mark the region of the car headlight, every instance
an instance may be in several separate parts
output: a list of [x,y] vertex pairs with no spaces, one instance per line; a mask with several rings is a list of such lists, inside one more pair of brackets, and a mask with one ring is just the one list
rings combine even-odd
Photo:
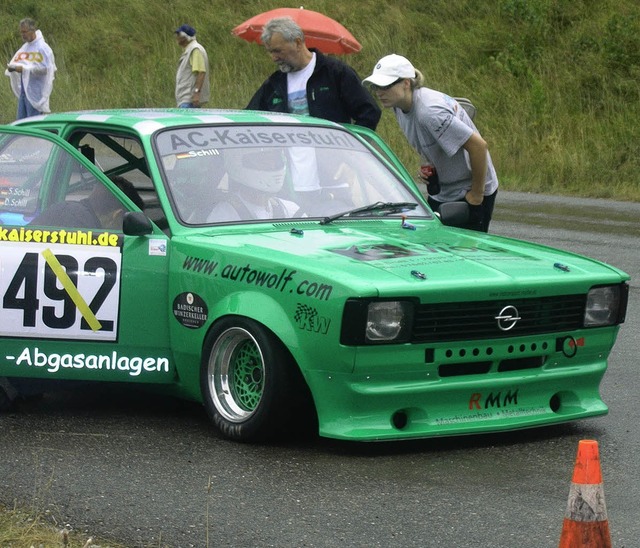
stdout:
[[[623,322],[626,310],[628,285],[616,285],[614,286],[602,286],[592,288],[587,295],[584,318],[584,327],[597,327],[613,325]],[[627,287],[627,291],[622,290]]]
[[366,326],[365,337],[370,341],[374,342],[396,340],[406,327],[406,322],[405,320],[407,316],[406,303],[395,301],[379,302],[369,304]]
[[406,343],[410,338],[412,330],[415,304],[411,301],[389,300],[366,300],[353,299],[346,302],[343,318],[341,344],[352,345],[381,344],[387,343]]

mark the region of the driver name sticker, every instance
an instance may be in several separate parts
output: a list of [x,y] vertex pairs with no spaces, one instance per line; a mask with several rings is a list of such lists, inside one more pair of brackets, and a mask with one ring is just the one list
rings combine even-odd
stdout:
[[76,245],[44,244],[33,243],[26,245],[19,243],[5,242],[0,247],[0,336],[115,341],[117,337],[121,270],[121,248],[108,246],[102,247]]

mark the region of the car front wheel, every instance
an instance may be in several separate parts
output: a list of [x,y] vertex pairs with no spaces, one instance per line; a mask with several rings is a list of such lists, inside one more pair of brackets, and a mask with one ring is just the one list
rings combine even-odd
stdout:
[[295,364],[290,355],[279,340],[261,324],[243,317],[229,317],[221,320],[212,328],[205,343],[201,373],[201,382],[204,404],[211,419],[224,436],[238,441],[251,442],[271,439],[287,431],[293,405],[296,399]]

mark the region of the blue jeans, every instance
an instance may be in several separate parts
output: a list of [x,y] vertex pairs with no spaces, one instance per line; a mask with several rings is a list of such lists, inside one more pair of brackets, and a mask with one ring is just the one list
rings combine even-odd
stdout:
[[42,113],[34,108],[30,103],[27,98],[23,88],[18,101],[17,115],[16,119],[20,119],[32,116],[40,115]]

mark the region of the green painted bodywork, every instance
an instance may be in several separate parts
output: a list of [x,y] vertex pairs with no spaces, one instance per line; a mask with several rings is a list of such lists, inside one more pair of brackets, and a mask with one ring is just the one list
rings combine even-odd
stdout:
[[[173,215],[171,199],[163,185],[161,169],[154,160],[154,133],[166,127],[211,123],[268,124],[271,120],[265,113],[214,111],[189,112],[171,111],[118,111],[54,114],[30,120],[5,132],[39,129],[55,130],[64,141],[79,127],[117,130],[138,135],[167,225],[164,230],[154,224],[151,235],[121,235],[121,273],[117,341],[75,340],[71,338],[1,337],[0,377],[11,377],[143,383],[180,397],[202,402],[200,382],[202,351],[206,334],[220,318],[230,315],[246,316],[266,326],[289,350],[310,390],[317,411],[320,436],[354,440],[385,440],[493,432],[553,424],[607,413],[598,391],[619,327],[615,326],[492,339],[466,340],[463,328],[456,341],[356,346],[340,344],[344,303],[351,298],[411,298],[423,303],[449,303],[586,294],[593,286],[624,283],[629,277],[616,268],[588,258],[531,243],[446,227],[437,218],[412,220],[416,230],[404,230],[397,218],[345,218],[323,226],[317,220],[293,219],[287,222],[188,227]],[[378,137],[364,129],[352,129],[384,153],[385,159],[414,192],[416,201],[425,202],[406,170]],[[445,377],[439,374],[441,365],[488,363],[487,371]],[[176,314],[176,297],[187,294],[199,295],[205,304],[205,311],[186,307],[180,322]],[[13,245],[28,250],[34,241],[15,242],[21,227],[0,226],[0,246]],[[501,361],[540,358],[540,367],[499,372]],[[559,348],[559,342],[569,337],[581,343],[573,356]],[[97,176],[107,180],[71,146],[65,148]],[[413,270],[425,274],[424,280],[411,274]],[[313,124],[331,126],[329,122],[313,120]],[[193,313],[195,325],[184,319]]]

